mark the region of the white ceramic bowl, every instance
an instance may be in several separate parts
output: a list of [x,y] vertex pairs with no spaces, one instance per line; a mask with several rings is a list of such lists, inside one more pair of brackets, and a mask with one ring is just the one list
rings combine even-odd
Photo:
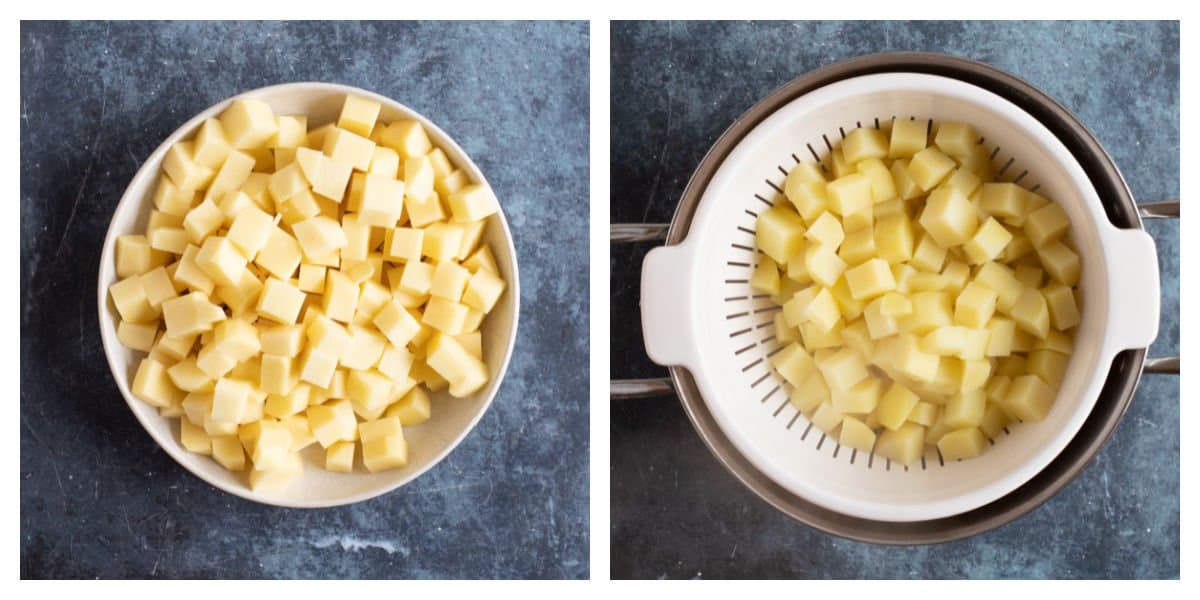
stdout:
[[409,464],[404,468],[369,474],[358,465],[352,474],[331,473],[318,466],[324,462],[324,450],[315,444],[301,452],[306,464],[303,476],[282,492],[254,492],[247,486],[245,473],[231,473],[206,456],[185,451],[178,441],[179,419],[161,417],[155,408],[132,396],[129,385],[143,354],[122,346],[115,335],[118,317],[107,290],[116,281],[114,249],[117,236],[143,232],[152,206],[151,199],[165,153],[174,143],[190,138],[205,119],[217,116],[237,98],[252,97],[268,103],[277,114],[306,114],[310,128],[336,120],[346,94],[356,94],[382,103],[381,119],[388,121],[406,117],[421,121],[433,143],[444,150],[453,164],[467,172],[472,181],[486,183],[484,175],[459,146],[430,120],[394,100],[358,88],[330,83],[305,82],[278,85],[253,90],[223,101],[199,113],[169,136],[147,159],[129,184],[111,219],[100,260],[97,292],[101,338],[115,381],[133,413],[155,441],[181,465],[205,481],[232,494],[261,503],[300,508],[336,506],[366,500],[402,486],[433,467],[465,438],[493,401],[509,363],[516,337],[520,293],[515,247],[503,212],[490,217],[483,241],[490,244],[508,288],[481,327],[486,362],[492,374],[488,386],[470,398],[454,399],[442,392],[434,396],[433,417],[421,425],[405,428],[409,449]]

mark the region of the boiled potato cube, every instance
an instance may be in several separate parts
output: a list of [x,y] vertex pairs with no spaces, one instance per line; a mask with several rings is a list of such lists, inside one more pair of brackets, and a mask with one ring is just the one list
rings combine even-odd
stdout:
[[878,249],[879,257],[891,265],[911,260],[914,253],[914,233],[912,221],[902,211],[901,213],[880,218],[874,228],[875,243]]
[[925,352],[942,356],[955,356],[962,352],[967,342],[967,328],[960,326],[948,325],[936,328],[923,336],[920,341],[920,349]]
[[791,210],[778,205],[760,213],[757,219],[755,238],[757,247],[777,263],[786,263],[790,257],[803,249],[806,230],[804,222],[798,214]]
[[[879,254],[876,244],[876,232],[870,228],[862,228],[847,234],[838,251],[838,256],[849,265],[857,265]],[[802,267],[802,261],[798,261],[801,266],[801,270],[806,274]]]
[[953,159],[947,156],[936,148],[930,147],[921,150],[914,154],[907,167],[908,174],[921,190],[926,191],[932,190],[947,177],[957,166]]
[[889,141],[883,132],[877,129],[860,127],[846,135],[841,147],[845,160],[852,164],[871,158],[881,159],[888,156],[889,148]]
[[398,417],[393,416],[362,423],[359,427],[362,444],[363,463],[367,470],[373,472],[406,466],[408,459],[408,451],[407,446]]
[[1038,338],[1043,338],[1047,335],[1050,325],[1050,317],[1045,297],[1035,288],[1024,288],[1009,312],[1012,319],[1020,329]]
[[942,407],[929,402],[921,401],[914,406],[908,417],[908,422],[914,423],[926,427],[931,426],[940,419]]
[[946,249],[939,245],[929,234],[922,234],[908,264],[915,268],[925,272],[934,273],[940,272],[947,253]]
[[975,274],[974,281],[983,284],[997,293],[996,308],[1001,312],[1007,314],[1015,303],[1023,290],[1023,286],[1016,278],[1012,270],[1008,267],[995,262],[988,262],[979,267]]
[[982,432],[975,426],[950,431],[941,436],[937,443],[937,447],[944,460],[949,461],[973,458],[979,455],[986,447],[987,441]]
[[923,426],[907,421],[894,430],[888,429],[880,433],[874,449],[875,454],[886,459],[908,466],[915,464],[921,457],[924,444],[925,430]]
[[936,291],[925,291],[911,294],[909,298],[912,305],[912,312],[904,321],[905,328],[918,335],[923,335],[939,327],[953,324],[953,306],[950,294]]
[[920,400],[919,396],[898,382],[892,382],[888,388],[887,392],[880,398],[877,409],[875,412],[881,425],[889,430],[896,431],[902,427],[914,408]]
[[921,120],[895,119],[892,123],[892,128],[888,153],[889,158],[910,158],[926,147],[929,124],[928,120]]
[[955,189],[969,197],[973,196],[975,192],[981,184],[980,177],[970,170],[962,167],[960,167],[953,172],[942,184],[942,186]]
[[926,193],[913,179],[909,169],[910,160],[906,159],[897,159],[892,164],[890,170],[895,183],[897,197],[902,200],[911,200],[920,197]]
[[861,357],[851,349],[846,348],[832,354],[823,360],[816,361],[818,368],[832,391],[836,392],[848,390],[869,376],[865,363]]
[[1057,389],[1061,383],[1069,364],[1069,356],[1050,350],[1032,350],[1028,356],[1026,363],[1029,373],[1036,375],[1052,388]]
[[982,187],[981,207],[987,213],[992,216],[1004,218],[1014,218],[1024,213],[1027,191],[1013,183],[985,183]]
[[1012,234],[993,217],[989,217],[979,229],[975,232],[974,236],[963,245],[963,251],[970,264],[980,264],[994,260],[998,258],[1013,238]]
[[302,474],[303,464],[299,455],[293,452],[286,456],[281,467],[273,470],[262,470],[255,468],[249,473],[249,484],[252,490],[266,492],[283,490]]
[[322,405],[310,406],[307,411],[311,431],[323,448],[327,448],[339,441],[354,441],[357,435],[357,422],[352,405],[348,400],[334,400]]
[[866,414],[873,412],[878,404],[883,393],[883,384],[882,380],[870,376],[845,390],[831,390],[833,406],[841,413]]
[[1059,331],[1065,331],[1078,325],[1081,320],[1080,312],[1071,288],[1056,282],[1048,285],[1041,290],[1046,302],[1052,326]]
[[983,390],[978,389],[964,393],[957,394],[951,398],[944,408],[942,419],[950,428],[957,429],[978,426],[982,421],[986,406],[986,398]]
[[815,369],[815,364],[810,354],[798,343],[790,343],[769,359],[773,367],[791,384],[798,387]]
[[876,437],[875,433],[865,424],[861,421],[853,417],[845,416],[843,419],[839,439],[839,444],[866,453],[871,451],[875,445]]
[[873,204],[873,199],[870,178],[862,173],[854,173],[837,179],[827,184],[826,188],[829,210],[838,215],[846,215],[860,211]]
[[994,290],[976,281],[972,281],[965,286],[955,301],[954,322],[967,327],[977,329],[985,327],[995,311],[997,296]]
[[938,127],[934,142],[937,147],[947,154],[954,156],[964,156],[970,153],[980,140],[980,136],[971,125],[965,123],[948,121],[941,123]]
[[948,248],[964,243],[977,231],[978,217],[975,209],[965,195],[955,189],[939,188],[930,194],[918,222],[941,247]]
[[839,412],[830,403],[821,403],[813,413],[810,418],[811,423],[818,429],[828,435],[834,435],[834,433],[840,426],[844,416]]
[[1073,251],[1060,241],[1051,241],[1037,248],[1036,252],[1046,272],[1057,281],[1068,286],[1074,286],[1080,281],[1081,267],[1079,256]]
[[803,311],[803,322],[809,322],[813,324],[821,331],[830,331],[841,317],[837,303],[827,288],[821,288],[806,305]]
[[896,289],[896,283],[887,261],[880,258],[874,258],[858,266],[845,271],[845,280],[853,298],[863,300],[869,299]]
[[1026,215],[1024,226],[1024,231],[1035,247],[1040,247],[1063,236],[1070,228],[1070,220],[1061,206],[1055,203],[1050,203]]
[[804,255],[805,270],[811,279],[818,284],[825,287],[831,287],[836,284],[839,278],[845,270],[847,265],[835,252],[834,247],[821,244],[813,244],[805,248]]
[[1054,391],[1037,375],[1030,374],[1014,377],[1008,387],[1002,406],[1009,415],[1026,422],[1039,421],[1045,418],[1054,400]]

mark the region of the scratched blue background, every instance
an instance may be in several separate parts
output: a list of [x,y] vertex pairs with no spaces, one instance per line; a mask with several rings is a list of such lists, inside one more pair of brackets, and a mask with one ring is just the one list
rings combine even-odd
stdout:
[[[588,271],[588,29],[586,23],[99,23],[23,23],[21,30],[21,576],[27,578],[125,577],[578,578],[588,576],[588,412],[587,403]],[[191,115],[235,93],[269,84],[306,80],[344,81],[398,99],[439,123],[477,161],[501,198],[518,246],[523,295],[518,347],[498,397],[474,431],[439,465],[403,489],[351,507],[306,511],[277,509],[248,502],[209,487],[172,461],[137,424],[112,381],[100,345],[95,308],[96,262],[112,209],[143,158]]]
[[[611,527],[613,576],[620,578],[762,577],[847,578],[1179,578],[1179,378],[1147,375],[1113,437],[1077,479],[1045,505],[1009,525],[969,540],[919,548],[886,548],[835,538],[793,522],[746,490],[710,455],[673,398],[614,403],[612,407]],[[1139,201],[1179,197],[1179,27],[1177,23],[946,22],[652,23],[620,22],[611,27],[611,215],[614,222],[668,222],[690,174],[727,125],[760,98],[800,74],[841,59],[881,51],[916,50],[947,52],[987,62],[1029,80],[1070,109],[1093,131],[1117,163]],[[648,245],[612,249],[612,377],[654,377],[666,372],[645,359],[637,310],[639,265]],[[1150,356],[1179,354],[1179,225],[1173,220],[1146,224],[1159,246],[1162,299],[1161,329]]]

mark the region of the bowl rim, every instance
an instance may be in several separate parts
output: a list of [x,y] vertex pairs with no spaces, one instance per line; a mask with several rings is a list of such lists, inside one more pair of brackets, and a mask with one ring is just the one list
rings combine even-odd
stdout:
[[513,301],[513,312],[502,360],[497,366],[483,402],[461,432],[454,436],[443,450],[421,467],[406,476],[372,489],[335,499],[319,500],[287,500],[258,493],[245,485],[234,485],[208,477],[205,473],[192,467],[191,462],[203,457],[184,450],[173,436],[165,436],[152,426],[136,407],[144,401],[134,397],[126,380],[130,378],[118,365],[114,355],[119,344],[111,317],[113,311],[108,305],[108,288],[101,276],[106,265],[113,265],[116,239],[120,234],[115,229],[116,217],[147,197],[135,191],[146,185],[145,180],[156,176],[168,149],[194,132],[204,120],[218,115],[236,100],[280,93],[334,92],[359,95],[410,115],[463,160],[457,166],[466,170],[473,180],[491,187],[482,171],[454,139],[427,117],[401,102],[374,92],[346,84],[312,81],[304,81],[270,85],[244,91],[217,102],[187,120],[166,137],[142,163],[126,187],[112,213],[101,250],[97,274],[98,322],[102,347],[115,383],[133,415],[158,446],[188,472],[217,489],[253,502],[286,508],[325,508],[352,504],[372,499],[400,488],[427,472],[444,460],[475,428],[493,402],[500,389],[515,349],[520,313],[520,284],[516,245],[502,206],[496,215],[511,262],[511,281],[506,282]]

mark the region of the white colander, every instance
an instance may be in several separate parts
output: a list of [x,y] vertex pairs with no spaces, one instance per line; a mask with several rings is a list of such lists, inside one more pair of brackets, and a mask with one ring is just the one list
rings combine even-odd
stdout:
[[[785,491],[836,513],[873,521],[898,522],[928,521],[962,514],[1004,497],[1043,470],[1068,444],[1092,411],[1115,358],[1121,350],[1147,347],[1158,331],[1159,296],[1157,258],[1153,241],[1144,231],[1114,228],[1088,175],[1064,144],[1039,121],[1003,97],[964,81],[923,73],[879,73],[843,79],[797,97],[770,114],[740,139],[719,165],[703,191],[683,243],[651,250],[644,261],[641,292],[642,322],[648,356],[657,363],[687,369],[716,425],[743,457]],[[1082,258],[1082,318],[1070,363],[1054,406],[1043,422],[1012,425],[980,458],[946,463],[932,450],[910,468],[840,445],[817,430],[788,402],[786,386],[767,360],[781,346],[773,337],[772,319],[777,307],[750,288],[747,281],[757,261],[754,240],[756,216],[776,198],[788,170],[799,160],[821,159],[843,134],[858,126],[883,127],[893,119],[961,120],[975,126],[990,149],[1000,180],[1015,181],[1060,203],[1072,221],[1071,237]]]

